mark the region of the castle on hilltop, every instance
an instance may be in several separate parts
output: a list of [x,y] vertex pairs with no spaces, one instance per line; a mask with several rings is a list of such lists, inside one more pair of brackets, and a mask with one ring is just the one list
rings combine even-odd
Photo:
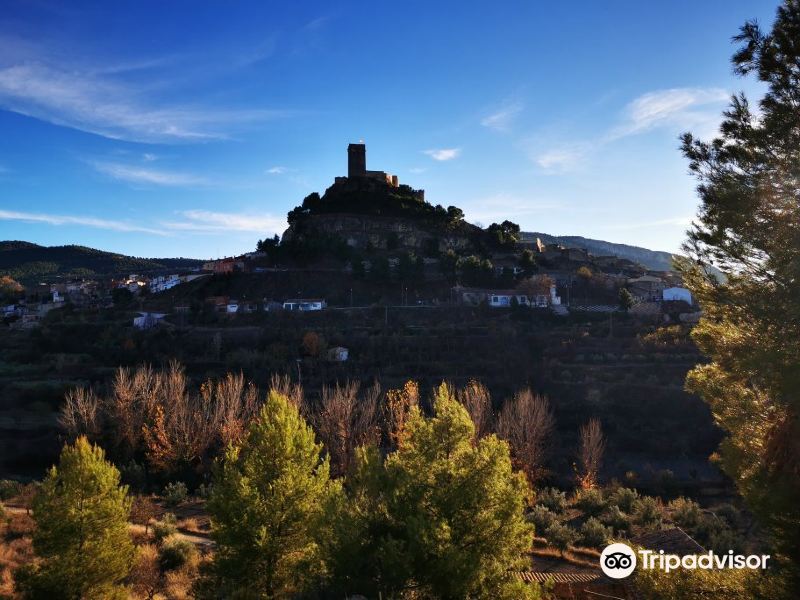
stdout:
[[367,178],[382,181],[394,187],[399,187],[398,176],[389,174],[383,171],[370,171],[366,169],[366,147],[364,143],[348,144],[348,178]]
[[366,147],[364,142],[349,144],[347,149],[348,155],[348,175],[344,177],[335,177],[335,184],[349,190],[357,190],[372,189],[382,184],[394,188],[398,188],[402,193],[411,195],[420,201],[424,201],[424,190],[415,190],[406,185],[400,185],[398,177],[383,171],[366,170]]

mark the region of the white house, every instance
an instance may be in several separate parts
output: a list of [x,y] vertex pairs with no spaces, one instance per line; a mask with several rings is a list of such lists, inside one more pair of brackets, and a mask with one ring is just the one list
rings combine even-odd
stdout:
[[328,361],[339,362],[343,362],[348,360],[349,356],[349,352],[347,348],[339,346],[328,349],[327,355]]
[[663,290],[663,301],[683,301],[690,305],[692,304],[692,297],[690,292],[688,289],[681,287],[671,287]]
[[149,329],[156,326],[166,317],[166,313],[159,313],[141,312],[139,317],[134,318],[133,323],[133,327],[140,329]]
[[159,293],[170,289],[180,284],[181,283],[181,279],[178,274],[165,275],[154,277],[149,283],[149,288],[152,293]]
[[283,302],[283,310],[298,311],[304,312],[309,311],[319,311],[324,309],[327,305],[325,300],[321,299],[288,299]]

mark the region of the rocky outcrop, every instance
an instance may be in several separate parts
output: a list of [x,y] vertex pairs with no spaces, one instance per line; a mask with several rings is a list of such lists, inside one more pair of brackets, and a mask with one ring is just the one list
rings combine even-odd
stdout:
[[[466,232],[438,231],[422,227],[418,220],[408,218],[353,214],[337,214],[308,215],[303,224],[303,232],[318,232],[339,237],[352,247],[362,249],[370,247],[385,250],[393,247],[418,252],[431,249],[434,243],[437,249],[443,252],[451,249],[457,252],[467,250],[471,245],[471,241]],[[283,235],[283,241],[293,240],[297,234],[295,227],[291,225]]]

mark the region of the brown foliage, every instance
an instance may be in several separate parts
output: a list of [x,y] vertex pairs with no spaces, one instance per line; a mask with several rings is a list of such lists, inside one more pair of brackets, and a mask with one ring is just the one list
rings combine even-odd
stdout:
[[391,448],[395,449],[402,444],[406,423],[412,408],[419,405],[419,388],[416,382],[409,380],[404,385],[402,389],[391,389],[387,391],[384,407],[384,418],[388,440]]
[[145,533],[148,533],[150,521],[158,515],[158,508],[149,496],[144,496],[138,495],[133,497],[131,506],[130,517],[130,521],[135,524],[145,526]]
[[532,485],[546,473],[544,466],[550,438],[555,424],[554,417],[546,397],[534,394],[527,388],[516,393],[513,398],[505,402],[499,415],[497,428],[499,436],[509,442],[515,467],[523,471]]
[[159,555],[158,550],[155,545],[147,544],[139,547],[134,564],[128,579],[132,591],[135,595],[135,597],[150,600],[154,599],[162,586],[163,578],[159,564]]
[[328,386],[323,387],[320,408],[311,414],[311,422],[324,445],[331,459],[331,471],[334,476],[344,475],[351,467],[357,447],[379,441],[378,409],[381,392],[377,383],[362,392],[359,381],[348,381],[344,385]]
[[472,420],[475,427],[475,433],[476,439],[480,439],[492,433],[494,426],[494,416],[491,396],[487,388],[482,384],[474,380],[470,380],[464,388],[457,390],[456,395],[457,399],[467,410]]
[[[257,389],[240,374],[228,374],[222,380],[205,382],[197,393],[188,392],[186,377],[182,366],[173,361],[166,370],[156,371],[146,365],[133,370],[124,368],[117,369],[108,397],[100,401],[93,392],[78,388],[69,392],[62,413],[62,423],[70,434],[86,433],[97,442],[101,434],[116,441],[119,458],[123,460],[142,452],[153,470],[169,473],[186,467],[195,468],[205,464],[216,449],[238,440],[250,418],[258,411],[260,401]],[[102,431],[101,423],[107,423],[106,432]]]

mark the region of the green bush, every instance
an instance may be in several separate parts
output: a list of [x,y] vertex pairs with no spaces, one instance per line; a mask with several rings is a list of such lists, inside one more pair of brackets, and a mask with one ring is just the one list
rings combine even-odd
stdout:
[[611,529],[605,526],[595,517],[591,517],[580,527],[580,544],[586,547],[597,548],[601,548],[608,544],[609,539],[613,536]]
[[544,533],[544,537],[547,539],[548,543],[559,550],[563,554],[568,548],[578,537],[576,532],[571,528],[556,521],[551,524]]
[[687,530],[693,530],[699,525],[702,517],[702,513],[699,504],[686,498],[680,497],[670,502],[669,505],[672,520],[680,527]]
[[742,524],[742,516],[740,510],[728,502],[717,507],[713,510],[714,514],[722,518],[727,524],[733,528],[739,528]]
[[0,501],[8,500],[19,494],[22,488],[22,483],[12,480],[4,479],[0,481]]
[[649,529],[654,529],[660,527],[662,520],[662,516],[661,505],[657,499],[649,496],[644,496],[635,501],[633,509],[634,521],[639,526]]
[[609,506],[603,512],[600,517],[600,521],[604,524],[612,528],[616,534],[629,532],[631,527],[631,520],[629,516],[620,510],[618,506]]
[[632,513],[634,509],[634,505],[640,496],[636,490],[630,488],[620,487],[612,493],[609,499],[610,504],[616,505],[621,510],[626,513]]
[[605,509],[607,505],[606,501],[601,490],[596,488],[590,488],[592,489],[582,490],[577,494],[576,506],[589,516],[599,516]]
[[167,506],[174,507],[185,501],[188,495],[188,490],[186,484],[182,482],[173,482],[168,484],[164,489],[163,494],[164,501]]
[[543,506],[555,513],[561,513],[567,508],[567,502],[566,493],[553,487],[549,487],[541,490],[536,497],[536,504]]
[[555,514],[546,507],[542,505],[536,505],[526,517],[528,521],[534,524],[535,534],[540,536],[544,536],[544,532],[553,524],[557,522],[557,518]]
[[707,515],[703,513],[697,526],[693,529],[689,531],[701,545],[720,554],[726,553],[730,550],[737,552],[742,550],[742,544],[738,537],[725,520],[714,514]]
[[166,539],[159,552],[159,565],[162,571],[170,571],[179,569],[192,560],[197,555],[197,551],[195,547],[191,542],[172,537]]
[[160,543],[165,539],[177,532],[177,519],[175,515],[171,513],[165,513],[161,519],[153,523],[152,527],[153,535],[156,541]]

